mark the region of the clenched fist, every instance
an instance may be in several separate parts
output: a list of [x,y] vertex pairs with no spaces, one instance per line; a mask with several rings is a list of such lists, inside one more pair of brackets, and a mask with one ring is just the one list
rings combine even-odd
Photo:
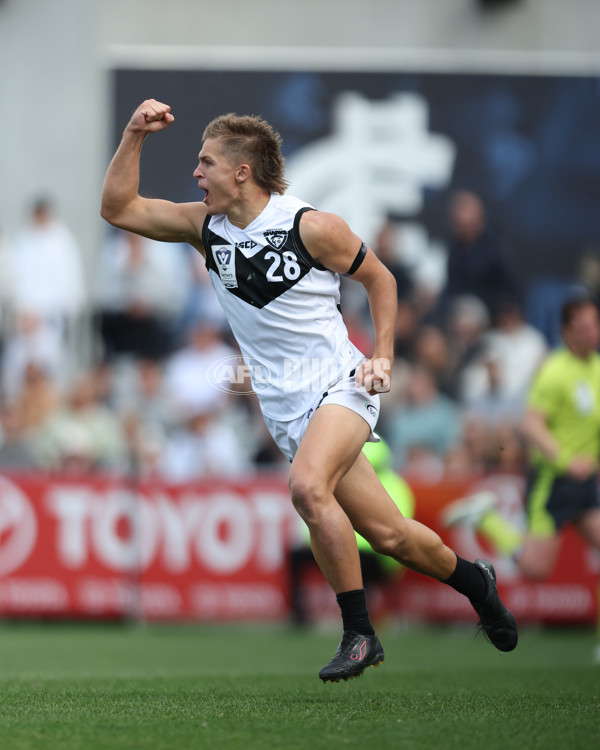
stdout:
[[174,121],[174,117],[170,112],[170,106],[152,99],[143,102],[135,111],[127,127],[128,131],[147,134],[157,132],[166,128]]
[[358,367],[355,376],[355,380],[357,387],[364,387],[370,395],[374,395],[380,393],[389,392],[391,385],[391,363],[389,359],[377,357],[376,358],[368,359]]

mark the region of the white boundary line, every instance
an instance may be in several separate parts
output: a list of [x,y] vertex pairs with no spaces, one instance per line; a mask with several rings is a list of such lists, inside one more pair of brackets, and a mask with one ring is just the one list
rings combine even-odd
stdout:
[[102,63],[105,69],[210,70],[267,71],[380,72],[469,73],[528,75],[600,75],[600,53],[578,52],[499,50],[402,49],[382,48],[374,49],[358,48],[218,46],[206,47],[162,45],[116,45],[107,46],[102,56]]

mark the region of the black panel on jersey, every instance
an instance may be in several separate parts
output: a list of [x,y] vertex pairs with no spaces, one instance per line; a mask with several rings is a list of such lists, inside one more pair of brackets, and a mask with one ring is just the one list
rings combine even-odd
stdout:
[[[244,301],[260,309],[268,304],[299,282],[312,268],[325,269],[310,256],[300,238],[298,228],[300,217],[306,210],[314,210],[307,207],[299,210],[295,217],[293,228],[289,233],[284,244],[278,250],[268,244],[250,257],[246,257],[239,248],[235,247],[235,279],[238,285],[234,287],[226,287],[228,291]],[[203,226],[202,238],[206,254],[206,266],[220,277],[219,266],[214,257],[213,246],[225,245],[231,247],[229,243],[210,229],[209,225],[211,217],[207,216]]]
[[299,231],[299,226],[300,220],[303,214],[316,209],[309,207],[303,207],[295,215],[293,227],[293,233],[295,237],[298,248],[301,252],[305,254],[306,258],[311,265],[319,270],[327,270],[324,266],[317,262],[310,254],[302,242]]

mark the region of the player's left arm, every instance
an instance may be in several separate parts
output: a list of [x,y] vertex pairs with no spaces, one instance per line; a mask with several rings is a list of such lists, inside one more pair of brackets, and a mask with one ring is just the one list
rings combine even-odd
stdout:
[[394,335],[397,313],[397,295],[395,278],[369,247],[364,247],[361,239],[353,233],[346,222],[335,214],[313,211],[303,214],[299,226],[301,239],[311,256],[325,268],[350,277],[365,286],[375,333],[374,353],[359,369],[356,374],[357,384],[362,385],[372,394],[390,391],[394,345]]

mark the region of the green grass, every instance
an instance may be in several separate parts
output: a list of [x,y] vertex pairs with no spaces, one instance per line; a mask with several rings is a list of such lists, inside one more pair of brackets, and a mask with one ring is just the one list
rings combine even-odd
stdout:
[[511,654],[500,654],[482,639],[463,629],[414,628],[402,633],[381,631],[387,657],[384,667],[369,670],[358,680],[324,685],[317,679],[317,669],[331,657],[338,641],[336,632],[292,632],[276,627],[161,627],[11,624],[0,625],[0,747],[4,750],[44,749],[87,750],[134,748],[179,750],[202,748],[218,750],[353,748],[376,750],[389,748],[460,749],[598,748],[600,741],[600,666],[591,663],[595,640],[591,631],[523,631],[518,650]]

